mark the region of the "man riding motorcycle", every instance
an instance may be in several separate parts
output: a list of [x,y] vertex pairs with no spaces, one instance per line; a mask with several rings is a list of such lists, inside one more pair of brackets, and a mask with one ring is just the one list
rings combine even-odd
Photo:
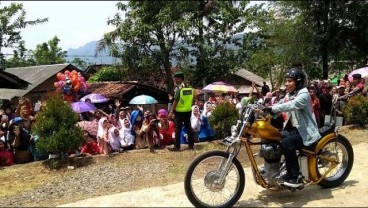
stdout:
[[268,110],[274,113],[286,112],[287,116],[284,123],[283,134],[284,138],[281,142],[281,146],[284,153],[286,164],[287,174],[280,176],[280,181],[283,181],[283,184],[290,187],[296,188],[302,185],[301,176],[296,151],[305,146],[309,146],[317,141],[321,136],[318,131],[318,127],[313,115],[312,111],[311,98],[306,87],[306,75],[304,71],[296,68],[292,68],[286,73],[285,78],[286,78],[285,85],[288,92],[284,99],[270,107],[268,107]]

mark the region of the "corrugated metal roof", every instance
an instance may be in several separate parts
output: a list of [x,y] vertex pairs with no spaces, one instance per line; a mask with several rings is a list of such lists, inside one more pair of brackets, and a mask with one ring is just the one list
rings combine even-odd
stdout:
[[[7,88],[0,89],[0,99],[6,99],[10,100],[14,97],[18,97],[23,96],[42,83],[52,76],[54,76],[59,72],[70,65],[71,67],[77,69],[75,70],[79,70],[74,65],[67,63],[63,64],[45,65],[38,66],[22,67],[12,68],[8,68],[4,70],[6,72],[14,75],[30,83],[27,88],[23,90],[11,89],[5,89]],[[56,77],[55,80],[56,82]]]
[[238,70],[235,74],[243,78],[253,82],[259,86],[263,86],[263,81],[265,80],[267,82],[265,79],[245,69],[242,69]]
[[[242,85],[243,86],[239,86],[238,90],[239,94],[249,94],[252,88],[252,86]],[[256,88],[260,91],[258,92],[261,92],[261,88],[259,87]],[[256,90],[253,90],[253,93],[256,93]]]
[[24,95],[25,93],[26,95],[25,90],[19,89],[14,89],[0,88],[0,99],[9,100],[10,100],[14,97],[20,97]]
[[4,71],[17,76],[20,78],[28,82],[33,86],[32,89],[42,83],[46,80],[52,76],[53,76],[63,69],[67,67],[69,64],[67,63],[65,64],[46,65],[36,66],[24,67],[12,68],[8,68]]
[[29,83],[26,81],[13,74],[9,73],[5,71],[0,71],[0,78],[1,78],[5,81],[7,81],[15,84],[19,86],[19,88],[23,88],[27,86]]

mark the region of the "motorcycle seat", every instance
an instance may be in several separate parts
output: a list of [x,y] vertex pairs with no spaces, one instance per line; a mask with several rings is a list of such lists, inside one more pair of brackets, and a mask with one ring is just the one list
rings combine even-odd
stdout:
[[323,125],[320,129],[319,127],[319,132],[321,136],[321,138],[322,138],[327,135],[334,132],[335,127],[334,123],[325,123],[324,126]]
[[313,151],[318,143],[318,141],[319,141],[325,136],[329,134],[334,132],[334,127],[336,126],[332,123],[326,123],[323,127],[319,128],[319,132],[321,136],[321,138],[314,143],[309,146],[304,146],[302,149],[310,150]]

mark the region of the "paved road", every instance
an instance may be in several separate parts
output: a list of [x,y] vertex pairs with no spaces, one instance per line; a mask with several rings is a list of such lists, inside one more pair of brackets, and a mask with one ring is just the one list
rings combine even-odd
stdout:
[[[287,191],[279,193],[270,192],[255,184],[252,177],[250,170],[246,167],[246,187],[242,196],[236,206],[265,207],[275,206],[276,207],[284,206],[299,207],[303,206],[310,207],[368,207],[368,165],[366,153],[368,149],[368,143],[362,143],[353,147],[354,149],[355,159],[352,171],[346,181],[340,187],[332,189],[323,189],[318,186],[310,186],[301,191],[291,192]],[[60,206],[64,207],[193,207],[186,197],[184,192],[183,183],[179,183],[161,187],[156,187],[134,191],[121,193],[84,200]]]

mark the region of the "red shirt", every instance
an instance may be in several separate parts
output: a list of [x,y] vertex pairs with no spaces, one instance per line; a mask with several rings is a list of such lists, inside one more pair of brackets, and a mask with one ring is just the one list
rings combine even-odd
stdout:
[[100,152],[100,150],[96,142],[94,142],[90,145],[92,146],[88,146],[86,143],[83,147],[81,151],[81,153],[88,153],[92,155],[99,154]]
[[365,89],[365,84],[362,82],[361,82],[355,86],[358,87],[361,93],[362,90],[363,92],[364,87]]
[[9,166],[14,164],[13,155],[12,156],[11,152],[5,150],[1,150],[3,151],[0,151],[0,166]]

